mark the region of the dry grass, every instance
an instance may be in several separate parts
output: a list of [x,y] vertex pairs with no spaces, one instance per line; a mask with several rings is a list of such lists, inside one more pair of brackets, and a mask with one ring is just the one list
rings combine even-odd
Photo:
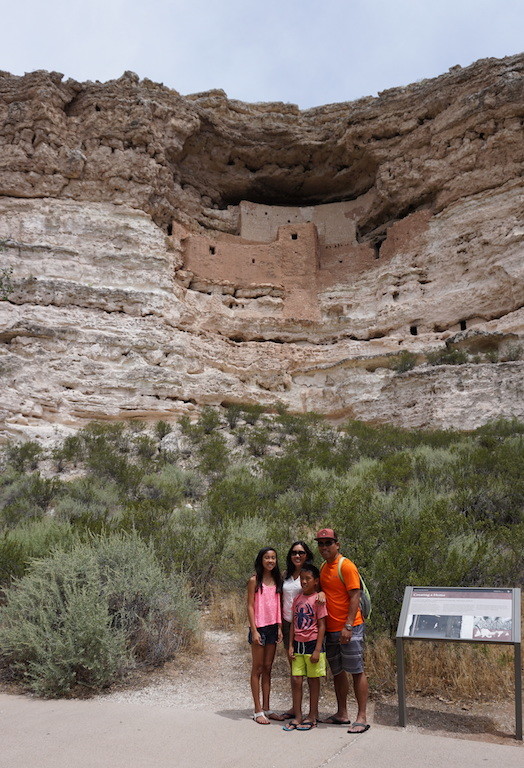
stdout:
[[233,593],[225,594],[215,591],[210,600],[206,614],[206,624],[209,628],[236,631],[243,629],[247,630],[249,625],[247,616],[246,599],[245,594]]
[[[428,641],[407,641],[405,645],[406,677],[407,692],[466,700],[503,699],[513,695],[514,678],[513,651],[512,646],[498,646],[485,644],[455,643],[439,643]],[[396,656],[394,640],[382,635],[367,644],[366,667],[373,690],[380,692],[392,692],[396,690]]]

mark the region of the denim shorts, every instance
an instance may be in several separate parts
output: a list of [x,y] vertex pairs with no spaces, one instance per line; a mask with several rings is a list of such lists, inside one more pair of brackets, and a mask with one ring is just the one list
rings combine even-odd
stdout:
[[363,661],[364,639],[365,624],[361,624],[353,628],[351,640],[346,644],[340,644],[340,638],[341,632],[326,632],[326,655],[333,677],[343,671],[353,675],[362,673],[364,670]]
[[[278,639],[278,625],[277,623],[256,628],[259,634],[261,639],[261,643],[263,646],[272,644],[276,644]],[[251,628],[248,633],[248,643],[253,644]]]

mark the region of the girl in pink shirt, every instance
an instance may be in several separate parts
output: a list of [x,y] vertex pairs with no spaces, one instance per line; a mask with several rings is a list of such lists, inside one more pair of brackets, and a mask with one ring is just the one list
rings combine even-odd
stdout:
[[[250,680],[254,704],[254,713],[253,718],[257,724],[269,724],[269,719],[281,719],[269,710],[269,704],[271,681],[271,671],[276,649],[276,643],[282,640],[281,600],[282,582],[276,551],[269,546],[260,550],[255,561],[255,574],[248,580],[247,597],[247,608],[250,627],[248,640],[251,645],[252,665]],[[260,703],[260,687],[262,691],[262,707]]]

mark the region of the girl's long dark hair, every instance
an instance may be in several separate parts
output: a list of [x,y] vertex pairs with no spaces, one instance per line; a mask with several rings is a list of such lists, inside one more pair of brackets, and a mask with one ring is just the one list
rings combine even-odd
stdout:
[[270,551],[273,551],[277,557],[275,568],[270,572],[275,584],[277,593],[282,593],[282,578],[278,563],[278,556],[276,550],[272,547],[269,546],[261,549],[256,556],[254,567],[255,567],[256,583],[255,592],[264,590],[262,581],[264,568],[263,567],[263,555]]
[[302,547],[306,553],[306,563],[313,563],[314,557],[313,553],[309,547],[304,541],[300,540],[293,543],[290,548],[287,554],[286,561],[286,568],[285,577],[286,579],[292,577],[294,573],[295,567],[292,561],[292,551],[298,544]]

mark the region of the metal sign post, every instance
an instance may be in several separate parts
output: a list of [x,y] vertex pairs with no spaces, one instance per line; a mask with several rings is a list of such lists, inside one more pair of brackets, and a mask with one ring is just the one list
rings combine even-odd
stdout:
[[396,636],[398,701],[399,707],[399,726],[407,726],[404,650],[404,639],[456,642],[475,642],[514,645],[515,703],[516,739],[523,740],[522,719],[522,670],[521,647],[521,589],[446,587],[419,587],[407,586],[405,592]]

